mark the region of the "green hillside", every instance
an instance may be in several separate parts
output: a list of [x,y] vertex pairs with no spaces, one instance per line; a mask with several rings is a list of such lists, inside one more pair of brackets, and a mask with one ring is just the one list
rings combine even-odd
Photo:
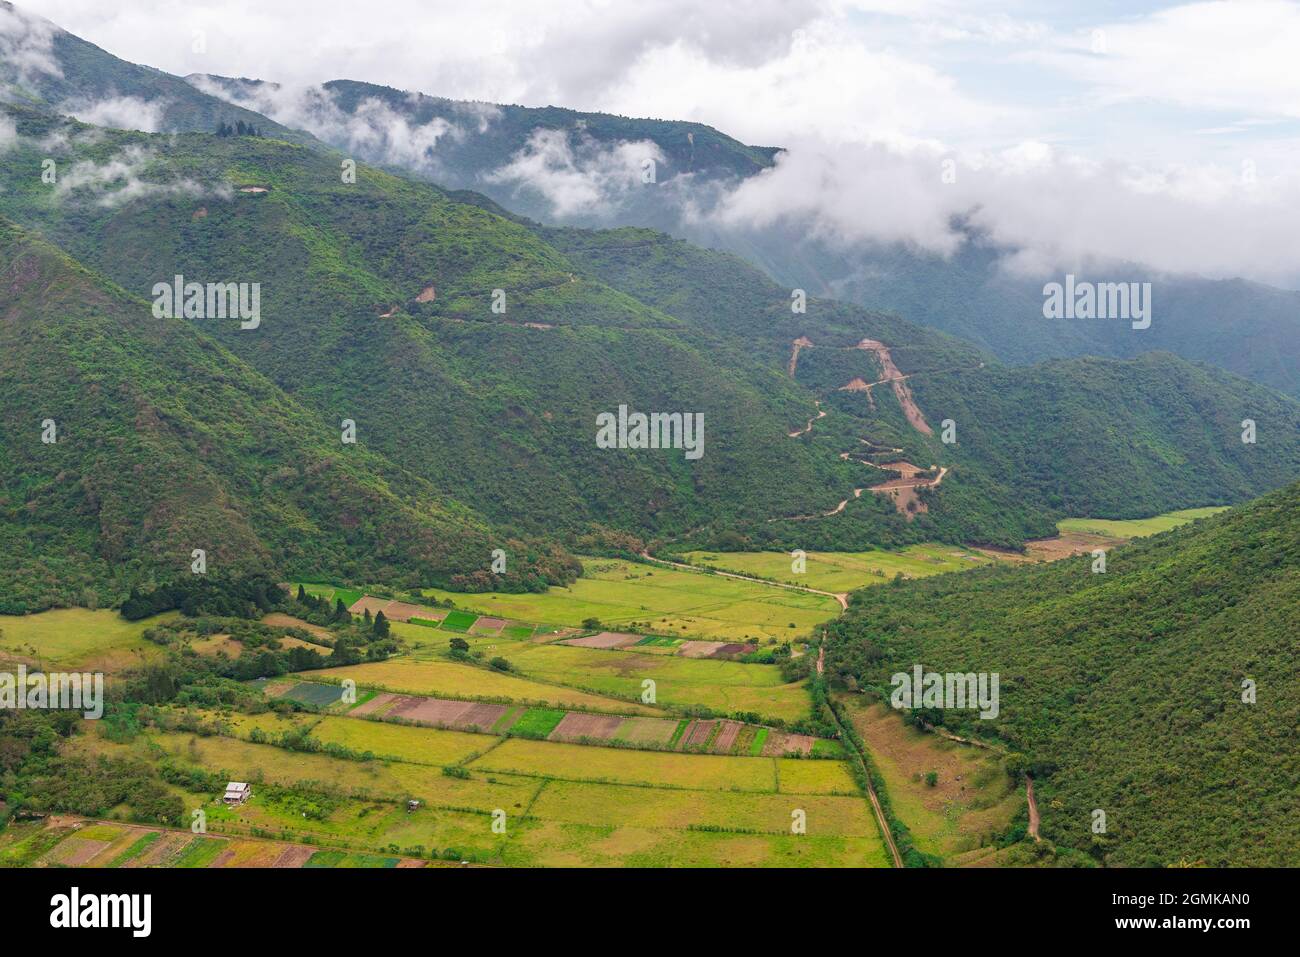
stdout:
[[267,569],[348,579],[451,583],[453,575],[487,567],[495,546],[513,550],[516,564],[505,578],[519,588],[572,577],[568,560],[511,540],[471,510],[440,498],[426,481],[395,467],[362,446],[343,446],[336,426],[296,402],[217,343],[180,320],[154,319],[147,303],[104,281],[7,221],[0,220],[0,284],[6,291],[0,315],[0,473],[0,610],[8,614],[64,603],[92,605],[119,601],[132,585],[189,576],[192,549],[206,550],[208,573],[223,577]]
[[[1023,755],[1018,764],[1034,771],[1044,838],[1115,866],[1166,866],[1182,861],[1215,865],[1297,865],[1300,819],[1294,783],[1300,770],[1293,740],[1300,718],[1294,663],[1300,618],[1300,484],[1245,506],[1110,552],[1105,574],[1092,574],[1090,556],[1033,566],[992,567],[857,592],[845,617],[828,626],[827,666],[836,677],[851,675],[863,687],[889,693],[889,675],[922,664],[927,671],[1000,673],[1000,715],[985,721],[965,711],[926,709],[923,717],[961,734],[975,734]],[[1092,833],[1093,811],[1106,811],[1106,833]],[[1257,704],[1243,703],[1243,680],[1257,685]]]
[[[8,106],[21,137],[0,180],[0,213],[35,229],[142,300],[178,273],[192,280],[260,282],[263,320],[254,331],[229,320],[193,322],[329,425],[354,419],[359,443],[500,526],[598,551],[619,535],[720,547],[859,548],[935,540],[1017,545],[1072,513],[1118,518],[1242,499],[1280,485],[1300,471],[1299,405],[1261,388],[1172,359],[1008,370],[959,340],[892,317],[817,298],[795,314],[789,293],[740,260],[642,230],[550,230],[497,216],[487,205],[362,166],[356,183],[344,182],[336,156],[268,139],[98,131]],[[596,416],[625,405],[631,410],[703,413],[706,452],[694,462],[679,449],[600,449],[594,440]],[[941,488],[921,491],[927,512],[902,515],[886,496],[852,492],[887,479],[891,455],[862,455],[877,448],[901,448],[893,458],[952,467]],[[851,348],[865,337],[886,343],[935,433],[917,432],[887,384],[870,395],[838,388],[852,376],[875,381],[883,372],[875,353]],[[27,171],[40,168],[41,143],[57,130],[66,141],[61,185],[49,186]],[[1255,417],[1265,441],[1242,448],[1237,421]],[[805,336],[814,342],[789,376],[792,341]],[[958,445],[941,443],[939,425],[948,417],[958,422]],[[828,412],[807,435],[790,438],[815,412],[814,399]],[[1070,450],[1070,469],[1053,468],[1060,449]]]
[[127,62],[35,15],[4,0],[0,4],[0,16],[17,36],[23,37],[29,55],[21,65],[0,60],[0,89],[11,102],[40,106],[66,113],[114,100],[131,100],[153,107],[158,113],[158,131],[216,131],[220,123],[253,125],[262,135],[304,144],[315,142],[309,134],[285,127],[261,115],[203,93],[180,78],[156,69]]

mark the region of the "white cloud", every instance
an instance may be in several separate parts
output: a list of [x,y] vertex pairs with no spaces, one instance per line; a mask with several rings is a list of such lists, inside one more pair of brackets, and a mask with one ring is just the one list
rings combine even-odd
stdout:
[[643,174],[649,167],[647,163],[659,164],[665,161],[662,151],[652,141],[626,142],[603,146],[580,133],[572,134],[578,143],[576,151],[568,131],[537,128],[530,137],[526,147],[514,155],[509,162],[486,176],[487,181],[531,188],[541,193],[551,206],[554,215],[562,219],[578,215],[610,215],[630,190],[644,185]]
[[29,83],[41,75],[61,77],[62,72],[52,52],[54,28],[48,21],[32,16],[21,10],[0,4],[0,78],[7,82]]
[[1059,70],[1085,83],[1095,95],[1107,101],[1158,100],[1191,109],[1235,110],[1300,119],[1300,72],[1296,65],[1300,49],[1300,5],[1279,0],[1212,1],[1171,7],[1139,18],[1101,24],[1056,38],[1047,46],[1020,54],[1025,59]]
[[168,103],[160,100],[148,101],[132,96],[118,96],[89,101],[82,100],[65,102],[59,106],[60,111],[85,123],[111,128],[147,132],[159,132],[162,128],[162,117]]
[[[340,109],[332,92],[319,85],[238,84],[229,87],[209,77],[193,76],[189,82],[202,91],[263,114],[283,125],[308,131],[324,141],[336,144],[346,144],[348,149],[367,161],[397,165],[424,171],[437,170],[437,145],[445,136],[462,137],[466,132],[443,117],[436,117],[424,124],[413,123],[378,98],[368,98],[360,102],[351,114]],[[458,111],[470,124],[474,132],[482,133],[497,113],[491,104],[474,104]]]
[[0,115],[0,153],[17,144],[18,140],[18,134],[14,123],[8,116]]
[[229,198],[233,193],[228,184],[210,187],[189,179],[159,182],[143,178],[156,158],[152,152],[139,146],[129,146],[103,163],[87,160],[76,163],[58,176],[54,194],[61,199],[91,200],[98,205],[115,207],[136,199],[172,196],[195,196],[212,195]]

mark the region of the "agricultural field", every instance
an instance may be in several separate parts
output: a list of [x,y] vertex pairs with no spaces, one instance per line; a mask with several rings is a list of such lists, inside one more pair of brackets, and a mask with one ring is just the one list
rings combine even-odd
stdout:
[[[185,806],[204,808],[210,833],[198,844],[186,833],[184,846],[167,846],[161,860],[201,867],[229,864],[227,852],[254,831],[322,849],[290,866],[396,866],[370,858],[431,857],[518,866],[598,865],[603,866],[886,866],[887,860],[868,804],[841,761],[662,753],[518,739],[494,739],[433,729],[389,726],[357,718],[320,717],[313,733],[353,749],[363,747],[389,757],[364,760],[292,751],[229,737],[150,730],[128,745],[109,742],[93,730],[68,742],[70,751],[119,757],[129,755],[254,782],[254,797],[241,807],[224,807],[216,794],[180,792]],[[790,822],[800,814],[807,822],[807,834],[794,834]],[[493,814],[504,815],[505,833],[492,830]],[[114,845],[118,855],[141,839],[137,838]],[[410,798],[422,802],[412,813],[405,806]],[[455,774],[430,764],[437,757]]]
[[705,706],[720,714],[753,713],[765,719],[797,720],[808,716],[810,700],[802,682],[786,683],[775,665],[645,654],[633,651],[593,649],[551,643],[527,645],[504,655],[520,673],[543,681],[575,686],[624,697],[639,698],[645,680],[654,680],[657,703],[671,707]]
[[429,867],[429,861],[393,856],[368,855],[338,850],[323,850],[301,844],[252,837],[198,836],[186,831],[60,816],[39,821],[13,824],[0,833],[0,866],[127,868],[152,867],[209,868],[267,867],[274,868],[320,867]]
[[[659,714],[659,709],[556,685],[547,684],[445,659],[401,657],[385,661],[312,671],[307,676],[314,682],[335,684],[349,678],[361,686],[409,694],[485,699],[535,704],[560,708],[573,708],[635,714]],[[635,695],[641,695],[638,684]]]
[[114,610],[102,609],[67,608],[51,610],[24,616],[0,616],[0,660],[12,660],[64,670],[104,671],[108,673],[161,656],[161,649],[142,637],[144,630],[176,616],[170,613],[138,621],[127,621]]
[[884,584],[899,574],[911,578],[962,570],[991,562],[990,558],[975,551],[958,546],[937,544],[920,544],[893,551],[878,549],[862,552],[807,552],[804,573],[792,573],[792,558],[787,552],[720,552],[698,551],[684,553],[684,559],[692,564],[840,593],[875,584]]
[[[918,849],[955,864],[975,864],[991,853],[989,842],[993,835],[1004,831],[1018,813],[1024,816],[1025,793],[1014,787],[1000,756],[988,750],[952,742],[905,724],[897,713],[881,704],[867,705],[857,696],[845,695],[839,698],[884,780],[892,811],[908,828]],[[925,780],[930,771],[935,773],[933,786]],[[828,762],[804,762],[814,768]]]
[[1114,520],[1079,518],[1064,519],[1056,524],[1061,533],[1072,532],[1127,539],[1143,537],[1163,532],[1201,518],[1205,518],[1226,510],[1227,506],[1219,506],[1173,511],[1144,519],[1128,520]]
[[615,630],[634,630],[724,641],[806,638],[814,626],[839,614],[839,604],[832,598],[771,587],[767,585],[622,560],[584,559],[584,575],[567,588],[552,587],[543,593],[466,595],[429,588],[422,593],[427,597],[469,604],[484,614],[522,621],[577,627],[592,618]]

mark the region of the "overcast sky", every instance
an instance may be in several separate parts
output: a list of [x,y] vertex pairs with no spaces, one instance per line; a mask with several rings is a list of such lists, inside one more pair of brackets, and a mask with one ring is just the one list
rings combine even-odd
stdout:
[[[943,250],[949,214],[970,203],[1000,205],[985,225],[1009,241],[1040,240],[1047,216],[1077,217],[1069,235],[1055,237],[1065,254],[1111,254],[1209,274],[1239,274],[1291,284],[1300,273],[1300,252],[1290,249],[1300,198],[1300,5],[1285,2],[1199,3],[936,0],[748,0],[547,0],[543,2],[356,0],[27,0],[19,5],[125,58],[176,73],[207,72],[303,84],[347,77],[445,96],[703,121],[750,143],[790,147],[789,167],[737,201],[736,216],[755,215],[778,206],[822,216],[828,232],[854,233],[858,216],[892,208],[900,222],[872,221],[873,238],[900,238]],[[968,175],[947,193],[933,190],[930,173],[943,157],[955,157]],[[912,172],[890,179],[890,170],[905,159]]]

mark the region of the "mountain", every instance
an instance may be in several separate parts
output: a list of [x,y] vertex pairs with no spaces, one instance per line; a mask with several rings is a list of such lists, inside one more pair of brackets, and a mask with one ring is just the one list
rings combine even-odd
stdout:
[[[955,709],[924,709],[922,716],[961,735],[973,735],[1018,754],[1017,764],[1033,772],[1044,838],[1113,866],[1168,866],[1186,862],[1217,866],[1297,866],[1300,843],[1300,807],[1294,799],[1300,757],[1292,741],[1300,716],[1294,669],[1295,637],[1300,631],[1300,485],[1293,485],[1247,505],[1109,553],[1104,574],[1093,574],[1091,556],[1021,567],[991,567],[856,592],[845,617],[828,625],[827,668],[838,682],[851,675],[862,688],[890,696],[890,676],[922,664],[926,671],[1000,674],[999,715],[990,721]],[[1096,810],[1105,811],[1105,833],[1093,832]]]
[[[735,253],[757,265],[782,285],[904,316],[978,344],[1006,363],[1021,364],[1087,355],[1129,358],[1160,350],[1211,364],[1300,397],[1300,293],[1238,279],[1210,280],[1193,276],[1157,275],[1134,264],[1078,269],[1079,278],[1095,282],[1151,282],[1154,319],[1149,329],[1135,330],[1123,321],[1045,319],[1043,284],[1064,281],[1064,274],[1019,278],[1001,268],[1014,249],[997,248],[969,229],[958,252],[947,258],[918,251],[904,244],[843,247],[823,241],[809,222],[778,222],[758,231],[721,225],[708,215],[720,198],[746,178],[770,169],[779,149],[747,146],[704,125],[456,101],[350,81],[334,81],[312,91],[290,91],[258,81],[196,75],[188,78],[201,89],[311,131],[317,137],[364,160],[429,178],[447,187],[477,190],[519,214],[555,225],[652,227],[698,244]],[[657,189],[642,188],[639,165],[651,154],[659,157]]]
[[163,132],[201,130],[215,133],[220,123],[252,125],[265,135],[301,144],[313,143],[310,135],[282,126],[267,118],[201,92],[182,79],[153,68],[130,63],[6,1],[0,0],[0,99],[79,116],[93,123]]
[[[805,237],[801,231],[777,228],[764,237],[747,237],[742,248],[782,281],[822,294],[895,312],[985,347],[1005,363],[1028,364],[1048,359],[1094,355],[1131,358],[1153,351],[1168,351],[1196,361],[1207,362],[1295,396],[1300,396],[1300,293],[1240,279],[1213,280],[1190,276],[1158,274],[1135,265],[1075,269],[1079,281],[1151,283],[1151,325],[1145,329],[1134,329],[1129,322],[1111,319],[1051,319],[1043,317],[1045,283],[1065,281],[1065,273],[1019,278],[1001,268],[1011,250],[994,248],[977,234],[966,232],[964,245],[949,259],[897,246],[862,246],[847,254]],[[742,238],[715,232],[705,239],[727,246]]]
[[[31,109],[5,108],[19,135],[0,181],[0,212],[44,236],[141,299],[178,274],[199,282],[260,282],[263,319],[257,330],[201,319],[197,326],[326,422],[356,421],[360,444],[502,527],[587,548],[623,535],[665,541],[722,535],[824,548],[938,539],[1010,545],[1050,532],[1065,513],[1127,518],[1180,505],[1226,504],[1277,487],[1300,471],[1300,404],[1241,380],[1168,357],[1121,364],[1096,360],[1026,371],[999,366],[984,352],[922,326],[838,302],[811,298],[799,313],[786,290],[740,260],[647,231],[556,230],[497,214],[487,200],[359,166],[354,184],[334,155],[265,138],[94,131]],[[601,449],[594,439],[598,415],[630,411],[703,414],[706,452],[694,461],[678,449]],[[898,497],[857,492],[897,475],[899,462],[946,468],[941,486]],[[34,177],[52,137],[66,144],[56,155],[63,173],[52,186]],[[1267,441],[1243,448],[1239,422],[1253,416]],[[956,445],[941,441],[946,418],[958,424]],[[796,340],[812,344],[790,362]]]
[[108,282],[7,220],[0,220],[0,371],[7,386],[0,393],[0,580],[3,584],[0,612],[15,613],[61,604],[106,604],[119,600],[132,585],[189,576],[193,549],[205,550],[208,573],[224,577],[262,569],[356,580],[442,579],[491,564],[491,549],[504,546],[515,554],[514,583],[572,576],[564,557],[515,541],[467,508],[440,498],[428,484],[360,446],[344,446],[335,425],[297,403],[222,346],[182,320],[154,317],[148,303]]
[[[352,80],[334,80],[303,91],[253,79],[194,74],[185,79],[200,90],[311,131],[322,140],[369,164],[434,172],[438,183],[451,188],[482,188],[507,158],[523,152],[553,150],[584,165],[605,156],[610,148],[630,144],[650,144],[646,154],[629,156],[639,180],[642,159],[655,158],[655,181],[661,184],[679,176],[707,181],[740,179],[770,167],[778,149],[746,145],[704,124],[583,112],[552,106],[542,108],[449,99]],[[541,196],[513,191],[511,207],[528,216],[542,209]],[[397,142],[394,132],[415,133],[410,144]]]

